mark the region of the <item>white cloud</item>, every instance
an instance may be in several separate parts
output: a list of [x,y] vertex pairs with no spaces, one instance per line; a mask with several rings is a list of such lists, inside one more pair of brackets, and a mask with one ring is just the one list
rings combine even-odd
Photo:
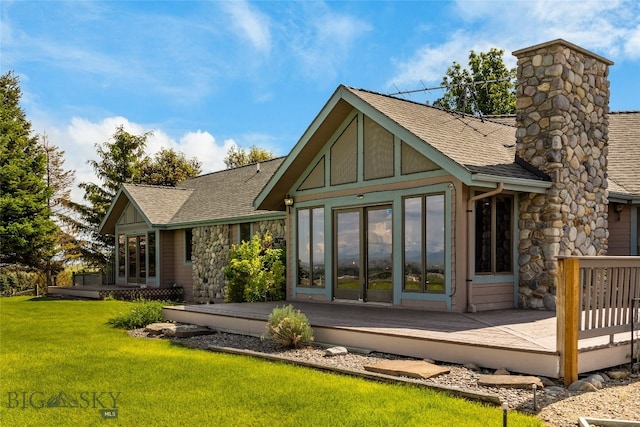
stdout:
[[631,59],[640,59],[640,23],[636,28],[630,31],[628,36],[624,44],[624,51],[627,56]]
[[[122,126],[127,132],[138,135],[149,131],[149,127],[129,121],[126,117],[117,116],[105,118],[97,122],[93,122],[84,118],[74,117],[67,125],[57,126],[50,120],[37,119],[32,121],[34,132],[42,134],[46,133],[49,143],[64,151],[64,168],[68,170],[75,170],[76,176],[75,186],[72,190],[72,199],[81,203],[84,192],[76,186],[82,182],[90,182],[99,183],[92,168],[86,161],[91,160],[98,160],[95,145],[100,145],[109,140],[118,126]],[[217,143],[215,137],[208,132],[200,130],[186,133],[176,140],[161,129],[152,129],[153,133],[147,141],[146,154],[152,155],[164,148],[171,149],[184,153],[187,158],[196,157],[202,164],[202,174],[226,168],[223,160],[229,148],[236,143],[231,139],[227,139],[221,144]]]
[[335,12],[321,4],[316,7],[308,6],[310,10],[303,9],[301,20],[296,24],[290,22],[285,35],[288,39],[284,42],[289,43],[294,55],[301,64],[302,72],[312,79],[333,80],[341,63],[348,59],[351,49],[357,39],[372,29],[369,24],[352,16]]
[[504,3],[505,7],[496,8],[502,3],[494,1],[471,1],[458,0],[453,13],[465,21],[464,28],[454,33],[439,45],[433,44],[421,46],[408,58],[395,59],[397,73],[389,80],[388,85],[416,87],[420,81],[437,84],[454,60],[466,66],[469,50],[486,51],[493,47],[505,49],[505,61],[510,68],[516,63],[510,53],[515,50],[554,39],[561,38],[596,52],[612,60],[640,57],[640,28],[637,23],[640,16],[640,3],[633,0],[626,0],[602,2],[598,0],[561,2],[546,0]]
[[269,27],[269,18],[252,7],[245,1],[234,1],[232,2],[225,2],[221,3],[222,8],[231,16],[231,23],[237,34],[251,43],[255,49],[265,53],[269,53],[271,46],[271,35]]
[[400,61],[396,60],[398,72],[390,80],[387,84],[388,87],[395,85],[402,90],[404,85],[410,85],[420,81],[435,82],[439,84],[444,74],[443,70],[446,70],[454,60],[462,64],[466,64],[465,59],[468,55],[470,49],[467,39],[460,34],[454,34],[451,40],[442,45],[436,46],[426,45],[421,47],[412,57],[405,61]]

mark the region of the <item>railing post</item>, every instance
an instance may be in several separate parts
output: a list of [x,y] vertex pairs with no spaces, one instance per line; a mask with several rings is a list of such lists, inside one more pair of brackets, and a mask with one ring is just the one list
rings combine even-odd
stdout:
[[560,300],[558,305],[557,320],[557,347],[561,352],[561,362],[565,385],[569,385],[578,379],[578,338],[580,307],[580,289],[579,259],[574,258],[559,259],[559,291],[558,295]]

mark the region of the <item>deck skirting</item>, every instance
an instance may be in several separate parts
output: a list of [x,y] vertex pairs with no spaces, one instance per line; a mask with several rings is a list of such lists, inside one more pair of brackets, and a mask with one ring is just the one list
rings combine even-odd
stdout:
[[[338,306],[329,304],[309,303],[305,304],[295,303],[308,317],[314,332],[315,342],[330,345],[335,345],[434,360],[440,362],[458,364],[472,362],[484,368],[494,369],[505,368],[512,372],[558,378],[560,373],[560,353],[541,345],[536,345],[535,339],[527,336],[526,327],[520,331],[513,325],[498,328],[488,325],[485,317],[479,322],[459,314],[446,314],[443,323],[436,322],[429,325],[424,318],[434,314],[415,310],[366,307]],[[205,326],[222,332],[235,333],[260,337],[265,331],[268,315],[276,303],[252,303],[248,304],[223,304],[184,306],[170,306],[164,308],[164,317],[168,320]],[[444,331],[442,327],[455,322],[447,321],[446,317],[458,320],[461,324],[457,330]],[[369,314],[370,322],[354,319],[353,315],[362,315],[362,309]],[[413,326],[398,326],[402,322]],[[510,328],[514,329],[513,334],[507,334]],[[499,338],[509,338],[505,342]],[[538,313],[530,313],[539,317]]]

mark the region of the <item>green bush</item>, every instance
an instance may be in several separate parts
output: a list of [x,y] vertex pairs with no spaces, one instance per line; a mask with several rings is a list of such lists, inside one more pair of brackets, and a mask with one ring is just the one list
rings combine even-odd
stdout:
[[273,243],[272,236],[268,232],[262,239],[256,234],[252,239],[237,246],[233,245],[230,251],[229,262],[224,272],[229,281],[226,287],[225,302],[246,302],[275,301],[284,299],[285,291],[285,253],[283,249],[276,249],[272,247]]
[[278,307],[274,308],[268,319],[267,329],[265,334],[266,338],[272,339],[278,347],[285,348],[298,348],[313,341],[313,331],[306,316],[299,310],[294,309],[292,305],[288,305],[281,308]]
[[142,328],[150,324],[163,321],[162,310],[163,307],[169,304],[169,303],[162,301],[136,300],[133,303],[130,309],[127,313],[122,313],[115,317],[108,320],[108,324],[114,327],[128,330],[133,329]]

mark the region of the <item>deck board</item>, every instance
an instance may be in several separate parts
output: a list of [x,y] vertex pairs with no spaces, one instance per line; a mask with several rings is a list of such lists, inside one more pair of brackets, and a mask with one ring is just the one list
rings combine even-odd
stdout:
[[[491,347],[517,349],[533,351],[555,351],[555,314],[548,312],[525,310],[500,310],[470,314],[423,311],[367,305],[294,302],[294,307],[301,310],[308,318],[312,326],[366,332],[382,335],[412,337],[419,339],[465,343]],[[281,303],[219,304],[184,306],[187,311],[222,315],[266,321],[270,312]]]
[[[493,369],[504,368],[514,372],[558,378],[562,373],[559,353],[556,348],[556,317],[554,312],[529,310],[505,309],[475,313],[436,312],[361,303],[294,302],[192,305],[164,307],[165,317],[170,320],[199,324],[224,331],[260,336],[264,331],[267,320],[274,307],[290,303],[306,315],[319,342],[326,344],[360,348],[452,363],[464,364],[471,361],[483,367]],[[616,336],[613,345],[607,336],[579,341],[579,372],[584,373],[625,363],[625,356],[628,352],[624,336]]]

